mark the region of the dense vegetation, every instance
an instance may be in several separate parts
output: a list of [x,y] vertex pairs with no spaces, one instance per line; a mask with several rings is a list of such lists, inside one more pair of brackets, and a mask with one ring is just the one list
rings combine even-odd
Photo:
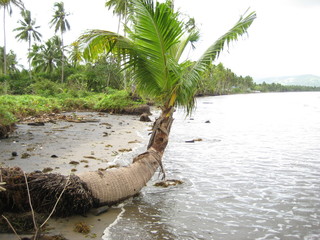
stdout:
[[[0,124],[7,125],[26,115],[54,111],[77,109],[83,109],[98,110],[114,108],[121,108],[135,105],[133,99],[137,99],[136,85],[132,81],[133,69],[127,68],[123,71],[120,59],[110,55],[102,54],[94,61],[84,61],[84,56],[77,41],[68,47],[63,45],[63,34],[71,28],[67,18],[69,14],[64,8],[63,2],[55,3],[50,25],[53,29],[53,37],[46,41],[42,41],[42,36],[31,12],[27,10],[21,1],[3,1],[0,5],[5,11],[11,9],[21,11],[21,19],[14,30],[17,41],[27,41],[29,45],[29,52],[27,58],[29,65],[27,70],[19,62],[13,50],[6,51],[6,46],[0,47],[0,96]],[[201,76],[203,80],[199,81],[197,95],[215,95],[254,92],[258,91],[262,92],[277,91],[309,91],[320,90],[319,88],[295,86],[283,86],[279,84],[256,84],[250,76],[238,76],[221,64],[216,65],[211,64]],[[120,18],[124,18],[126,11],[111,1],[106,1],[106,7],[115,7],[114,13],[118,14]],[[195,21],[191,18],[184,27],[190,32],[196,29]],[[190,68],[196,63],[188,62]],[[14,97],[9,95],[24,95]]]

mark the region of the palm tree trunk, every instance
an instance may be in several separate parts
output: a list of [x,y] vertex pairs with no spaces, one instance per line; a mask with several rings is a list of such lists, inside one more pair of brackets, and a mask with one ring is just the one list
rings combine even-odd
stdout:
[[63,34],[61,31],[61,55],[62,53],[61,60],[61,83],[65,82],[64,81],[64,57],[63,42]]
[[[88,172],[77,175],[79,176],[71,175],[67,181],[67,177],[57,174],[53,174],[33,173],[28,176],[28,179],[33,208],[38,212],[44,212],[51,211],[55,203],[57,197],[65,185],[70,181],[68,186],[55,210],[55,214],[59,216],[68,216],[74,214],[83,214],[93,207],[104,205],[112,205],[137,194],[147,183],[152,177],[159,166],[162,168],[162,157],[165,149],[168,143],[168,137],[173,120],[172,115],[172,109],[166,109],[154,123],[153,130],[147,149],[147,151],[135,157],[129,166],[103,171]],[[26,195],[25,179],[19,168],[3,169],[0,168],[0,176],[6,184],[7,191],[0,193],[0,212],[4,210],[9,211],[13,209],[16,211],[24,211],[28,210],[28,200],[22,196]]]
[[[31,66],[31,60],[29,56],[28,58],[29,72],[30,81],[32,79]],[[31,46],[31,38],[30,35],[28,40],[29,44],[29,49],[28,50],[30,56]]]
[[169,111],[163,111],[160,117],[155,121],[152,134],[147,148],[147,151],[139,155],[133,159],[133,163],[129,166],[116,169],[111,169],[105,172],[89,172],[78,175],[82,181],[86,183],[89,189],[92,191],[93,197],[99,201],[99,205],[110,205],[133,196],[137,194],[147,183],[152,177],[159,166],[162,168],[162,157],[168,142],[168,137],[173,120],[172,113],[168,116],[166,116]]
[[3,55],[4,59],[4,70],[3,72],[5,76],[7,72],[7,68],[6,64],[7,66],[6,53],[6,27],[5,29],[6,25],[6,17],[5,19],[6,13],[5,15],[6,11],[6,6],[4,6],[3,11],[4,9],[3,16],[3,25],[4,41],[3,53],[4,57]]

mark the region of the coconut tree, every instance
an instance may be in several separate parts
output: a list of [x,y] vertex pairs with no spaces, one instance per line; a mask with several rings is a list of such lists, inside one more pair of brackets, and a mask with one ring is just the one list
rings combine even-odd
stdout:
[[83,60],[82,52],[80,51],[79,44],[76,42],[75,42],[71,44],[71,49],[69,57],[69,59],[71,62],[74,68],[75,67],[79,66],[79,65]]
[[[19,22],[21,26],[13,30],[19,32],[16,36],[17,39],[21,41],[24,40],[24,41],[28,41],[28,51],[30,54],[31,48],[32,39],[35,41],[41,41],[41,39],[42,35],[36,30],[41,27],[39,26],[35,26],[35,20],[32,20],[31,16],[31,12],[28,10],[22,10],[21,15],[23,19],[24,20],[19,20]],[[31,62],[30,58],[29,59],[28,57],[30,79],[31,77]]]
[[[161,108],[160,115],[154,124],[152,133],[146,151],[134,158],[132,163],[128,166],[106,171],[87,172],[73,177],[75,183],[64,192],[64,197],[61,201],[61,207],[57,207],[56,211],[66,215],[66,211],[74,213],[83,212],[91,206],[106,204],[111,204],[135,195],[142,189],[154,174],[157,168],[162,166],[162,156],[168,143],[168,139],[173,120],[174,107],[179,105],[185,108],[187,113],[190,113],[194,106],[194,98],[201,75],[206,69],[219,55],[224,48],[231,42],[236,40],[242,35],[246,33],[256,16],[254,12],[245,15],[227,32],[211,45],[195,63],[180,60],[183,51],[190,42],[198,39],[199,35],[197,31],[187,31],[183,22],[179,20],[179,13],[175,12],[167,3],[160,3],[149,0],[132,0],[133,5],[132,24],[128,37],[125,37],[113,32],[101,30],[92,30],[81,36],[78,41],[84,49],[84,57],[95,60],[106,53],[120,55],[123,61],[124,68],[130,67],[134,69],[133,76],[138,92],[155,100]],[[57,194],[50,186],[63,186],[63,184],[43,184],[51,178],[47,175],[44,177],[34,175],[30,178],[30,182],[38,185],[33,187],[35,196],[35,203],[43,204],[39,195],[42,191],[47,199],[55,199]],[[48,186],[49,190],[43,190],[44,186]],[[4,178],[4,182],[9,182],[8,178]],[[53,178],[61,179],[60,175]],[[78,198],[78,192],[82,197]],[[63,183],[67,180],[59,181]],[[33,181],[34,177],[38,180]],[[73,194],[68,192],[77,192]]]
[[58,36],[54,36],[43,44],[44,45],[39,45],[35,44],[33,45],[28,57],[31,61],[31,63],[35,70],[48,73],[52,73],[57,67],[61,60],[61,41],[59,37]]
[[55,31],[55,33],[60,32],[61,42],[61,82],[65,81],[64,80],[64,55],[63,38],[63,34],[68,30],[70,30],[70,25],[67,19],[65,18],[70,14],[65,11],[64,4],[63,2],[56,2],[55,4],[54,2],[55,12],[51,21],[50,22],[51,26],[49,27],[54,27]]
[[175,12],[167,3],[160,3],[149,0],[133,0],[132,29],[128,30],[129,36],[125,37],[110,31],[98,30],[92,30],[81,36],[79,41],[84,48],[84,57],[91,59],[96,59],[104,52],[120,55],[124,64],[124,69],[130,67],[134,68],[134,80],[140,93],[155,100],[161,108],[161,114],[154,124],[153,131],[146,152],[134,159],[133,164],[125,168],[121,168],[116,171],[100,175],[100,173],[94,172],[82,174],[80,178],[92,189],[94,196],[102,202],[110,203],[135,194],[142,188],[161,164],[161,160],[168,141],[168,137],[173,119],[174,106],[183,106],[189,114],[194,106],[194,98],[201,75],[206,69],[219,55],[222,50],[231,42],[237,40],[239,36],[244,35],[256,17],[255,12],[247,13],[239,19],[235,26],[211,45],[196,62],[191,64],[190,61],[181,61],[181,57],[188,44],[198,39],[200,35],[196,29],[184,28],[185,24],[179,20],[179,13]]
[[[21,67],[18,63],[16,54],[11,50],[6,54],[7,64],[7,74],[11,74],[16,72],[18,71],[18,67]],[[0,47],[0,73],[4,74],[3,73],[3,66],[4,60],[3,62],[4,57],[3,52],[3,47]]]
[[118,27],[117,33],[119,33],[120,29],[121,19],[125,19],[125,22],[127,22],[127,16],[129,12],[129,10],[131,6],[131,2],[128,0],[107,0],[105,4],[106,8],[107,6],[109,10],[112,8],[113,8],[113,13],[114,15],[118,15],[119,18]]
[[0,8],[3,8],[3,32],[4,40],[3,55],[4,57],[3,70],[4,68],[3,73],[6,74],[7,68],[6,49],[6,12],[8,12],[11,17],[12,11],[12,6],[16,6],[23,10],[24,7],[23,2],[20,0],[0,0]]
[[[117,32],[119,35],[120,30],[121,20],[124,19],[124,24],[125,26],[128,22],[128,17],[132,4],[133,3],[129,0],[107,0],[105,4],[106,7],[108,7],[109,11],[112,7],[113,9],[113,14],[118,16],[119,20],[118,21],[118,27]],[[127,89],[128,89],[128,79],[127,74],[128,76],[128,71],[123,71],[123,80],[124,88]],[[120,59],[117,59],[118,64],[120,67]],[[126,32],[124,27],[124,36],[126,36]]]

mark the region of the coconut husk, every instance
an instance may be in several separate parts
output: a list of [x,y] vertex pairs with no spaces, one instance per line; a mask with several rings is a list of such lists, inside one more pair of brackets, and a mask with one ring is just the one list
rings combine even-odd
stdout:
[[[93,198],[92,194],[85,183],[77,176],[74,175],[66,176],[60,174],[50,173],[34,172],[27,175],[28,182],[32,204],[35,211],[39,213],[44,213],[49,214],[52,210],[59,196],[67,183],[66,189],[58,203],[55,211],[54,216],[66,217],[75,214],[84,214],[93,207],[98,205],[97,200]],[[0,212],[6,211],[15,212],[21,212],[30,211],[27,189],[23,172],[20,168],[16,167],[12,168],[0,168],[2,175],[2,181],[7,183],[3,187],[7,190],[0,193]]]

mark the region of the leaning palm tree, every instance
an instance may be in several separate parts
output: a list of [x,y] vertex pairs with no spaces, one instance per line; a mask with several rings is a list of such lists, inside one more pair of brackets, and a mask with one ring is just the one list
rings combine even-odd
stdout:
[[4,43],[3,54],[4,58],[3,69],[4,74],[6,74],[7,69],[6,50],[6,11],[8,11],[8,12],[11,17],[12,11],[12,6],[16,6],[20,8],[20,9],[24,9],[24,6],[22,1],[20,0],[0,0],[0,8],[3,8],[3,29]]
[[[189,114],[194,106],[194,98],[201,75],[206,69],[219,55],[222,50],[232,41],[237,40],[239,36],[244,35],[256,17],[254,12],[241,17],[234,27],[212,44],[194,64],[180,59],[183,51],[190,42],[198,39],[199,33],[195,30],[190,32],[184,27],[184,23],[179,20],[179,13],[175,12],[167,3],[159,3],[152,0],[133,0],[132,27],[127,38],[112,32],[101,30],[92,30],[81,36],[78,41],[84,49],[84,56],[89,59],[97,59],[107,53],[120,55],[125,68],[129,67],[133,69],[134,73],[133,77],[138,90],[142,94],[151,98],[157,102],[161,108],[160,115],[153,125],[153,130],[146,151],[134,158],[132,163],[128,166],[106,171],[87,172],[73,177],[73,181],[77,183],[64,192],[64,197],[61,202],[62,207],[57,207],[56,211],[64,214],[68,211],[74,213],[82,212],[92,206],[114,203],[135,195],[142,189],[154,174],[157,168],[162,166],[162,156],[168,143],[168,139],[173,120],[174,108],[179,105],[184,107]],[[50,176],[42,177],[35,175],[30,178],[30,184],[34,182],[38,184],[37,187],[33,186],[34,194],[45,192],[46,199],[55,199],[57,194],[52,189],[46,190],[40,189],[45,186],[52,186],[39,180],[33,182],[33,178],[42,179],[47,182]],[[42,203],[39,197],[35,197],[35,202]],[[69,194],[69,190],[77,194]],[[58,180],[63,183],[67,181]],[[83,197],[78,198],[79,194]],[[53,184],[60,186],[61,184]]]
[[[21,13],[23,20],[20,20],[19,22],[21,26],[13,30],[15,31],[19,31],[19,32],[16,36],[20,41],[25,40],[23,41],[28,41],[28,53],[30,53],[31,49],[32,38],[35,41],[41,41],[41,39],[42,35],[36,30],[41,27],[39,26],[35,26],[35,20],[32,20],[31,16],[31,12],[28,10],[23,10]],[[31,79],[31,62],[30,58],[28,58],[29,68],[29,73]]]
[[56,34],[59,30],[60,31],[61,39],[61,82],[65,81],[64,80],[64,65],[65,57],[64,59],[63,34],[68,30],[70,30],[70,25],[67,19],[65,18],[70,14],[65,11],[64,4],[63,2],[56,2],[55,4],[54,2],[55,12],[51,21],[50,22],[51,26],[49,27],[53,27],[54,25],[55,31]]
[[161,114],[154,124],[153,131],[146,152],[136,157],[130,166],[102,174],[96,172],[86,173],[79,176],[92,190],[95,197],[104,203],[110,203],[135,194],[141,189],[152,176],[157,168],[162,165],[161,160],[168,141],[168,137],[173,119],[174,107],[180,105],[190,114],[194,106],[194,97],[202,74],[219,55],[222,50],[232,41],[237,40],[239,36],[244,35],[256,17],[254,12],[247,14],[239,19],[235,26],[211,45],[196,62],[192,64],[188,61],[181,61],[181,57],[188,44],[198,39],[200,33],[195,29],[191,30],[184,27],[184,23],[179,20],[179,13],[175,12],[168,3],[160,3],[149,0],[133,0],[132,29],[130,28],[128,38],[112,32],[101,30],[92,30],[81,36],[79,40],[84,49],[84,56],[89,59],[97,59],[103,53],[119,54],[124,64],[124,69],[130,67],[134,69],[134,80],[138,91],[143,95],[155,100],[161,108]]

